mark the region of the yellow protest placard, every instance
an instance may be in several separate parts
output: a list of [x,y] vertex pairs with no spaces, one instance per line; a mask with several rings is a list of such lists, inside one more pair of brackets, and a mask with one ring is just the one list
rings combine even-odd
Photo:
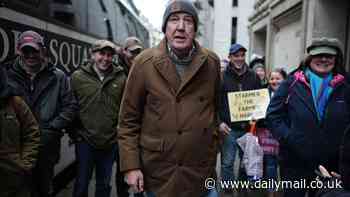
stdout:
[[230,92],[227,94],[228,98],[229,106],[230,117],[232,122],[244,121],[248,121],[253,119],[257,120],[260,119],[265,118],[267,108],[269,104],[270,100],[268,89],[258,89],[260,90],[255,90],[235,92]]

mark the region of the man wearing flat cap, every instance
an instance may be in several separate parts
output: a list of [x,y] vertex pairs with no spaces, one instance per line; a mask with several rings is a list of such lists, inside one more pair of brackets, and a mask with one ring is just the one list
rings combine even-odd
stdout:
[[63,134],[62,130],[67,128],[72,122],[77,111],[77,105],[75,101],[69,80],[65,73],[49,62],[45,51],[44,38],[36,32],[32,31],[26,31],[19,35],[17,42],[17,51],[19,55],[17,59],[8,67],[8,74],[9,82],[24,99],[34,114],[40,126],[40,145],[37,161],[33,173],[33,197],[49,197],[52,191],[52,181],[54,173],[54,165],[58,162],[60,154],[60,141]]
[[217,150],[216,131],[218,127],[217,110],[218,95],[220,83],[220,62],[216,54],[200,46],[195,39],[198,25],[198,16],[193,4],[188,1],[172,1],[167,7],[164,14],[162,27],[165,37],[157,47],[145,50],[137,56],[129,74],[121,107],[118,136],[121,169],[125,174],[126,181],[136,192],[145,191],[149,197],[197,197],[218,196],[215,188],[208,191],[205,187],[205,179],[210,178],[216,179],[215,169]]
[[75,122],[77,130],[76,157],[78,163],[77,170],[77,175],[74,190],[73,197],[87,197],[89,183],[93,173],[94,167],[96,170],[96,188],[95,197],[109,197],[111,189],[110,182],[113,164],[116,158],[118,148],[116,139],[119,108],[126,78],[122,68],[117,66],[112,63],[113,57],[116,53],[115,46],[112,42],[105,40],[97,40],[92,49],[91,60],[86,65],[82,65],[72,76],[72,87],[80,108],[78,121]]

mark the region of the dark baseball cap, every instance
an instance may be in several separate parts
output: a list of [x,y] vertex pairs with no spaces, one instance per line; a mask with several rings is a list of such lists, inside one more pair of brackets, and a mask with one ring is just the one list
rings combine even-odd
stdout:
[[20,34],[19,38],[18,39],[18,45],[17,45],[20,50],[24,47],[27,46],[33,47],[34,49],[39,50],[44,46],[44,40],[42,36],[36,32],[29,30],[31,31],[26,31]]
[[230,49],[229,50],[229,54],[234,54],[241,50],[243,50],[245,53],[247,50],[247,49],[241,45],[236,43],[236,44],[231,45]]

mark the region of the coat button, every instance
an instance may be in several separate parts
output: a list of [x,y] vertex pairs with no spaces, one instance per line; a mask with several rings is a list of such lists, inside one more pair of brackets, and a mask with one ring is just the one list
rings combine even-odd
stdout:
[[204,128],[203,131],[205,133],[207,133],[208,129],[209,128]]
[[176,97],[178,98],[176,98],[176,103],[180,103],[181,102],[181,98]]
[[200,96],[199,99],[200,102],[203,102],[204,101],[204,97],[202,96]]
[[183,131],[182,130],[178,130],[178,134],[181,135],[182,135]]

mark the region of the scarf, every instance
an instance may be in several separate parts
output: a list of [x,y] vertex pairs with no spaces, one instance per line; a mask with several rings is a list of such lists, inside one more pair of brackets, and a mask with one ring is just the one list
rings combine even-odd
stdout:
[[167,44],[168,53],[171,60],[174,64],[175,64],[177,73],[181,80],[182,80],[183,77],[186,70],[192,61],[194,55],[196,51],[196,48],[194,44],[193,45],[193,46],[187,57],[181,58],[178,57],[171,48],[169,44]]
[[189,65],[191,62],[196,51],[196,48],[194,43],[193,46],[189,53],[186,57],[182,58],[178,57],[174,52],[169,44],[167,42],[167,47],[169,56],[172,61],[177,64],[185,65]]
[[310,70],[308,68],[305,73],[307,77],[310,81],[311,90],[315,108],[317,113],[317,117],[319,121],[322,121],[324,117],[324,113],[326,108],[327,102],[331,93],[332,93],[333,89],[330,85],[330,83],[333,78],[332,74],[328,74],[327,76],[323,77],[321,77]]

